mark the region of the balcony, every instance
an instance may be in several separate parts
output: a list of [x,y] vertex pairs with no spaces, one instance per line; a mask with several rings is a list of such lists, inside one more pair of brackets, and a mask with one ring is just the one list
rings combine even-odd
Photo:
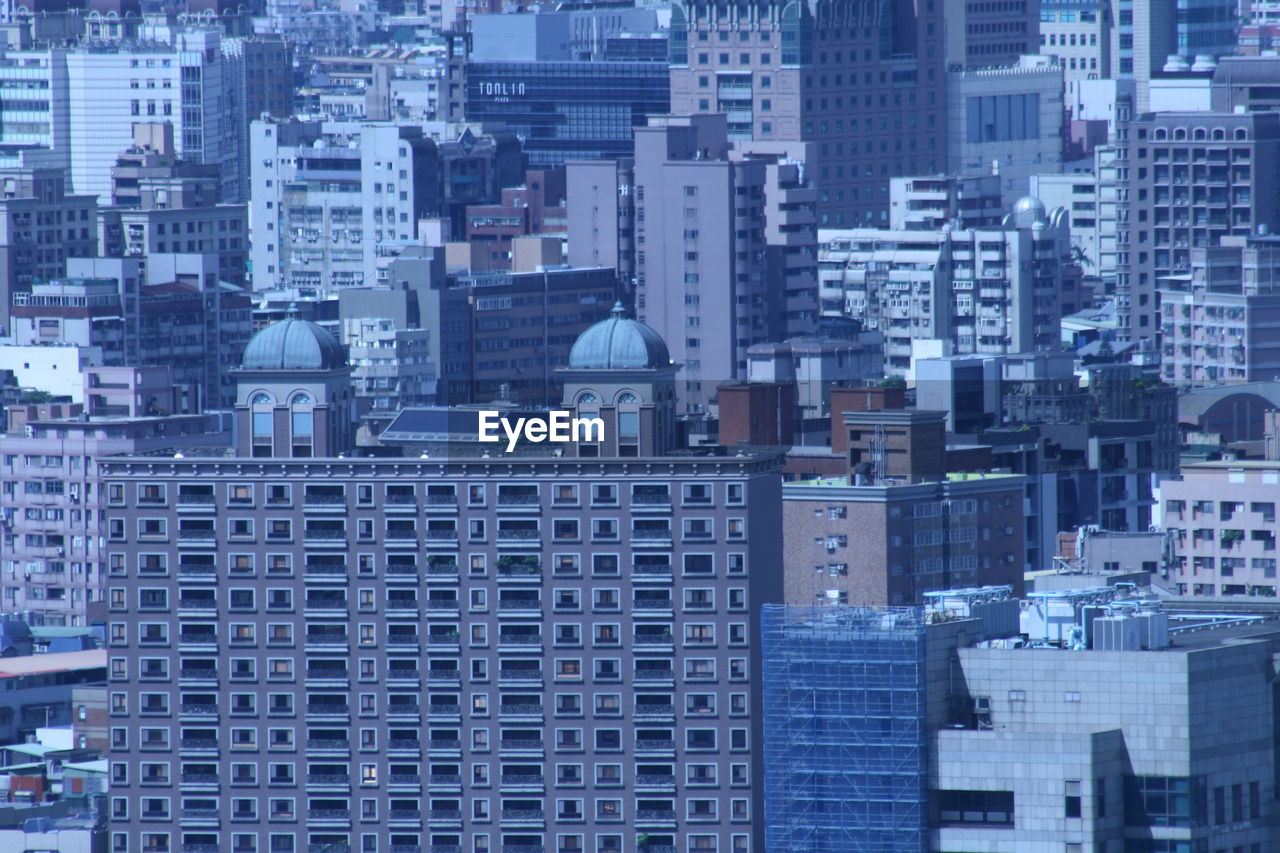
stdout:
[[342,703],[308,703],[306,710],[307,715],[322,716],[336,716],[349,714],[349,703]]
[[218,750],[218,742],[215,737],[189,736],[180,738],[179,744],[181,749],[186,750]]
[[542,645],[542,640],[540,634],[536,633],[523,633],[503,632],[499,634],[499,645],[504,646],[531,647],[540,649]]
[[182,645],[199,645],[216,646],[217,642],[217,637],[215,632],[183,632],[179,634],[179,643]]
[[540,615],[542,611],[541,603],[539,599],[527,598],[501,598],[499,601],[499,611],[527,611],[531,614],[536,614]]
[[344,563],[307,563],[305,567],[305,576],[309,578],[320,578],[336,580],[346,579],[348,575],[348,566]]
[[441,738],[434,738],[428,741],[428,750],[434,752],[453,752],[460,751],[461,747],[461,743],[460,739]]
[[498,531],[498,540],[499,544],[519,544],[540,541],[541,535],[540,530],[533,528],[505,528]]
[[673,573],[671,563],[642,563],[633,565],[632,572],[635,580],[642,581],[650,580],[663,581],[668,581],[672,579]]
[[181,667],[179,671],[179,677],[183,680],[197,680],[215,682],[218,680],[218,673],[216,668],[210,667]]
[[441,774],[431,773],[428,778],[428,784],[432,786],[461,786],[462,778],[460,774]]
[[545,812],[541,809],[507,809],[505,808],[501,810],[501,820],[505,822],[542,822],[545,818]]
[[676,783],[676,778],[674,774],[638,774],[636,777],[636,783],[637,787],[674,787]]
[[641,738],[636,740],[636,752],[671,752],[675,750],[675,743],[674,739],[666,738]]
[[635,684],[652,683],[668,683],[674,681],[674,671],[670,668],[663,669],[655,668],[650,669],[636,669],[634,678]]
[[345,786],[350,784],[350,775],[342,773],[309,773],[307,776],[307,785],[324,785],[328,786],[341,785]]
[[500,784],[504,786],[540,786],[544,785],[545,777],[541,774],[502,774],[500,778]]
[[388,784],[392,785],[411,786],[420,786],[422,778],[420,774],[412,773],[414,774],[390,774],[388,778]]
[[458,611],[459,607],[459,603],[457,599],[428,598],[426,602],[426,609],[429,611]]
[[421,743],[419,739],[415,738],[390,738],[388,741],[388,749],[392,751],[417,751],[421,749]]
[[304,495],[304,499],[303,504],[305,508],[321,508],[346,507],[346,498],[344,494],[338,493],[322,493],[307,491]]
[[543,673],[541,669],[527,669],[501,668],[499,671],[499,678],[500,682],[541,682],[543,678]]
[[308,750],[350,750],[350,741],[347,739],[329,738],[308,738],[305,742],[305,748]]
[[[308,809],[307,815],[309,820],[326,821],[350,821],[350,809]],[[314,848],[317,845],[309,845]]]
[[187,715],[208,716],[212,715],[216,716],[218,712],[217,704],[208,703],[182,702],[180,706],[180,713]]
[[306,527],[304,534],[304,542],[320,545],[334,545],[345,544],[347,537],[345,529],[339,528],[326,528]]
[[504,738],[500,740],[500,749],[512,751],[541,751],[544,746],[544,741],[540,738]]
[[387,565],[385,569],[385,573],[388,579],[394,581],[416,581],[418,578],[418,570],[416,565],[412,564],[397,564],[393,563]]

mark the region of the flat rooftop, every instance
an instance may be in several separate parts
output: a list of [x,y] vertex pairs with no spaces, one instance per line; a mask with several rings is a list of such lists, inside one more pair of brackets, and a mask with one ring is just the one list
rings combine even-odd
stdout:
[[0,678],[97,668],[105,668],[107,664],[107,653],[105,649],[81,650],[80,651],[40,654],[9,658],[0,658]]

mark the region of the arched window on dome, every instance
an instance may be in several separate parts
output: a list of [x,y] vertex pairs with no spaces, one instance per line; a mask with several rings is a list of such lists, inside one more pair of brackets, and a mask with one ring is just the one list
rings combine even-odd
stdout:
[[617,415],[617,435],[619,456],[639,456],[639,451],[640,418],[639,399],[633,392],[623,391],[616,396]]
[[292,457],[313,457],[314,437],[314,416],[312,398],[304,393],[297,393],[290,399],[290,422]]
[[268,392],[257,392],[250,397],[251,452],[254,457],[269,457],[274,455],[274,419],[275,399]]

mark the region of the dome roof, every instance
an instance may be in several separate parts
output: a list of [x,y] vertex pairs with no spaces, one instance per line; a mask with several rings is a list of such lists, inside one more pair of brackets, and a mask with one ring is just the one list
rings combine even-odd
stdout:
[[671,363],[668,348],[660,335],[650,327],[640,322],[625,317],[623,305],[619,301],[612,310],[609,318],[592,326],[581,334],[571,349],[568,365],[569,369],[589,370],[656,369],[669,367]]
[[250,370],[329,370],[347,366],[347,359],[342,346],[330,332],[311,322],[291,317],[266,327],[253,336],[244,350],[241,367]]
[[1032,196],[1024,196],[1014,204],[1011,216],[1006,219],[1006,223],[1018,227],[1029,227],[1038,223],[1048,223],[1048,213],[1042,201]]

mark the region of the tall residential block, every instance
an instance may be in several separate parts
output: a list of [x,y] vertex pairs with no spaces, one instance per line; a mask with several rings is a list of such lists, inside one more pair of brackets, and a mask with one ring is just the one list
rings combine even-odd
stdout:
[[713,404],[716,385],[746,376],[749,346],[811,331],[817,316],[815,189],[809,182],[812,172],[790,158],[737,152],[729,145],[724,115],[652,118],[650,126],[636,131],[635,202],[637,314],[666,338],[675,362],[685,365],[679,396],[687,413],[702,412]]
[[946,168],[945,80],[947,31],[943,2],[864,4],[847,0],[831,3],[773,1],[743,7],[694,0],[673,6],[670,37],[671,111],[675,114],[725,113],[731,140],[814,142],[814,152],[807,164],[813,179],[829,192],[817,205],[821,225],[834,227],[883,225],[888,219],[890,177],[938,173]]
[[1270,236],[1222,237],[1220,247],[1192,249],[1190,273],[1165,278],[1159,292],[1161,316],[1161,378],[1170,384],[1186,386],[1271,379],[1280,376],[1280,342],[1273,331],[1280,323],[1280,290],[1275,279],[1280,270],[1280,258],[1276,254],[1280,241]]
[[1037,198],[1020,199],[1000,225],[965,229],[921,230],[838,229],[820,231],[820,277],[823,314],[850,317],[884,333],[886,369],[893,375],[905,376],[911,367],[916,342],[934,340],[956,355],[1055,351],[1060,346],[1060,319],[1087,304],[1080,267],[1074,258],[1066,212],[1061,207],[1049,212]]
[[[773,453],[665,456],[666,440],[629,458],[619,451],[630,427],[673,435],[672,367],[660,337],[634,321],[615,316],[582,337],[566,373],[566,401],[617,425],[596,456],[523,453],[366,459],[344,458],[317,430],[312,458],[118,457],[104,470],[111,528],[106,547],[119,566],[108,587],[111,682],[111,832],[118,847],[172,851],[214,845],[244,850],[395,849],[561,851],[716,850],[738,853],[764,849],[759,608],[781,599],[778,538],[746,532],[769,529],[780,513],[779,458]],[[329,339],[309,325],[269,326],[250,344],[240,386],[242,424],[263,407],[267,446],[288,448],[299,433],[291,414],[307,413],[343,367]]]
[[341,123],[260,121],[253,124],[250,137],[252,153],[250,219],[254,289],[261,290],[280,285],[313,287],[328,291],[347,286],[372,286],[395,252],[388,250],[416,241],[419,219],[440,214],[441,198],[436,144],[417,127],[375,122]]
[[1127,138],[1117,144],[1117,155],[1128,160],[1117,164],[1111,174],[1126,191],[1127,218],[1118,218],[1122,232],[1117,261],[1116,291],[1120,340],[1155,338],[1159,326],[1157,292],[1166,278],[1191,272],[1192,249],[1217,247],[1224,236],[1247,236],[1262,229],[1280,230],[1280,203],[1268,189],[1280,179],[1280,113],[1173,112],[1141,115],[1127,126]]

